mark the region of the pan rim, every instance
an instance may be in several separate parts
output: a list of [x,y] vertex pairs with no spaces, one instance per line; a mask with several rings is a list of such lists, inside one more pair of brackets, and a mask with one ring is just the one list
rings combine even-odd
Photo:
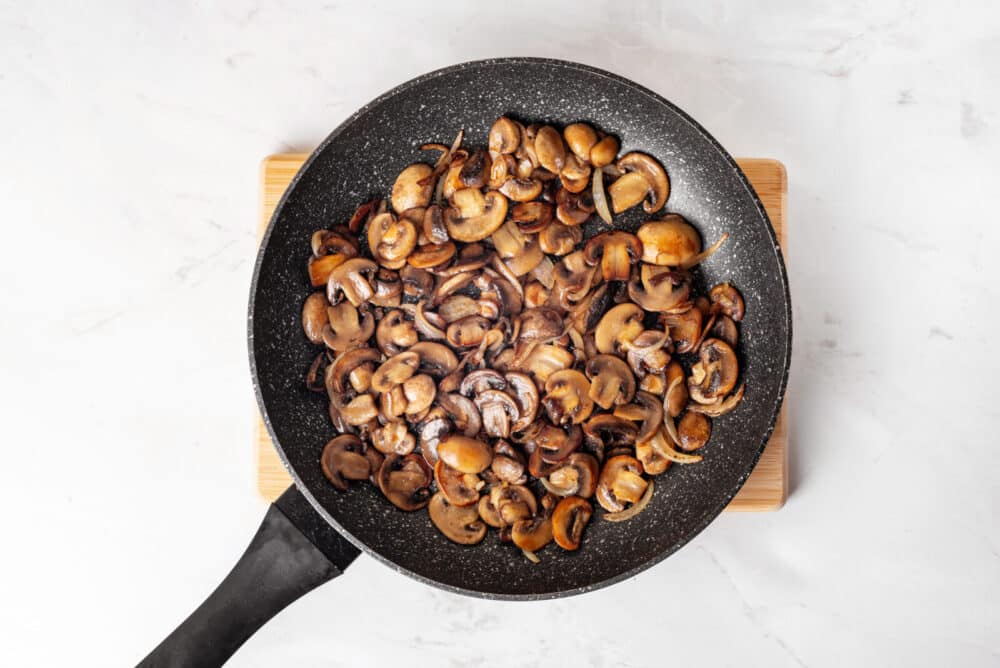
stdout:
[[[594,67],[566,60],[532,57],[502,57],[469,61],[438,69],[401,83],[362,106],[341,123],[313,150],[282,196],[260,241],[250,287],[247,322],[248,334],[248,355],[255,397],[264,423],[281,460],[299,490],[323,519],[359,549],[394,570],[418,581],[452,593],[494,600],[548,600],[576,595],[604,588],[625,580],[661,562],[691,541],[719,516],[743,486],[755,467],[774,430],[786,393],[791,364],[792,320],[790,287],[782,250],[773,226],[760,198],[735,160],[707,130],[685,112],[657,93],[625,77]],[[685,537],[644,562],[615,575],[590,584],[539,593],[512,594],[471,589],[444,583],[402,566],[355,537],[333,517],[304,484],[289,461],[275,432],[261,391],[255,354],[254,323],[254,310],[263,258],[268,247],[271,235],[291,194],[317,157],[362,115],[396,95],[426,81],[461,70],[503,65],[537,65],[577,70],[616,82],[650,99],[675,114],[712,146],[734,171],[766,225],[784,294],[784,316],[788,334],[783,352],[782,369],[778,390],[765,430],[744,473],[721,499]]]

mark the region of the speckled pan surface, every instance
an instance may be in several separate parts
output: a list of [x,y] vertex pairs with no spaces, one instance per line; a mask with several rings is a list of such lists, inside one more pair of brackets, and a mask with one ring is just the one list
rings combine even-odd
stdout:
[[[702,127],[658,95],[621,77],[575,63],[535,59],[498,59],[461,64],[409,81],[370,103],[337,128],[312,155],[278,206],[261,246],[251,290],[249,318],[250,356],[258,400],[274,442],[297,484],[327,520],[365,551],[404,573],[452,591],[491,598],[534,599],[576,594],[617,582],[660,561],[687,543],[721,512],[749,475],[772,431],[785,390],[791,351],[791,313],[786,273],[776,238],[761,204],[734,161]],[[452,544],[435,530],[425,512],[402,513],[367,484],[356,484],[348,494],[337,493],[323,477],[317,460],[323,445],[334,435],[322,397],[303,389],[303,376],[315,352],[299,329],[301,304],[310,291],[304,270],[311,231],[347,220],[357,205],[371,194],[387,193],[397,172],[415,160],[433,161],[435,155],[421,154],[416,147],[427,140],[449,143],[459,128],[465,128],[467,145],[485,145],[489,125],[501,114],[561,125],[583,119],[621,138],[623,152],[636,148],[656,156],[667,169],[673,186],[666,208],[693,221],[709,244],[725,231],[732,235],[721,251],[700,267],[700,278],[707,286],[726,279],[738,286],[747,302],[740,352],[747,389],[743,402],[731,415],[714,420],[714,432],[701,465],[674,466],[656,479],[656,492],[650,507],[628,523],[601,522],[598,510],[579,551],[571,554],[551,545],[541,552],[542,563],[533,565],[509,545],[500,545],[493,531],[482,544],[471,548]],[[645,218],[639,207],[620,220],[620,227],[634,230]]]

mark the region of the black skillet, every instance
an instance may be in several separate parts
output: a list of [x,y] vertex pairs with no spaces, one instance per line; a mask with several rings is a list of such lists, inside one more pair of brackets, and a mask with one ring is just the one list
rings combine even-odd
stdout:
[[[258,402],[272,438],[295,483],[270,509],[245,554],[211,596],[143,661],[143,665],[220,666],[260,626],[299,596],[341,573],[362,550],[400,572],[452,592],[494,599],[531,600],[573,595],[616,583],[657,563],[692,539],[725,508],[751,472],[772,430],[784,395],[790,359],[791,315],[787,279],[778,242],[761,203],[733,159],[700,125],[660,96],[621,77],[583,65],[553,60],[519,58],[478,61],[446,68],[404,83],[365,106],[335,130],[312,155],[282,198],[260,247],[251,288],[248,325],[250,361]],[[747,393],[736,411],[716,422],[702,464],[673,467],[659,479],[651,506],[624,524],[592,520],[581,549],[572,553],[549,546],[536,566],[492,535],[475,548],[452,544],[436,531],[425,512],[397,512],[372,485],[355,484],[349,493],[338,493],[325,479],[318,464],[321,448],[333,435],[323,397],[305,390],[302,377],[316,351],[300,332],[300,309],[310,289],[303,270],[312,231],[346,221],[358,204],[374,193],[387,193],[396,175],[410,162],[435,158],[416,149],[423,141],[449,142],[459,128],[465,128],[467,145],[485,145],[488,126],[501,114],[560,125],[583,119],[621,139],[622,152],[637,149],[653,154],[666,166],[672,185],[666,208],[691,220],[710,243],[727,231],[731,236],[721,251],[700,266],[697,279],[707,286],[726,279],[738,286],[747,301],[739,349]],[[644,219],[639,206],[616,223],[632,231]]]

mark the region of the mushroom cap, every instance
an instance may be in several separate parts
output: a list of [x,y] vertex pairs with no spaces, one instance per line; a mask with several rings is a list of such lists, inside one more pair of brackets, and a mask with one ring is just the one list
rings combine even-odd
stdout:
[[406,261],[410,266],[421,269],[432,268],[438,267],[445,264],[455,256],[456,250],[455,244],[450,241],[446,241],[441,243],[431,243],[419,246],[407,257]]
[[572,353],[562,346],[553,344],[544,344],[536,347],[524,361],[520,368],[532,375],[540,383],[545,383],[552,373],[561,370],[570,368],[575,361]]
[[606,281],[619,280],[628,280],[631,272],[631,266],[637,263],[642,252],[642,246],[636,236],[630,233],[621,231],[609,231],[596,235],[587,244],[584,251],[584,258],[589,265],[596,265],[600,259],[603,277]]
[[541,166],[552,173],[557,174],[564,168],[566,156],[566,147],[560,134],[554,127],[546,125],[538,129],[534,139],[534,150],[538,161]]
[[670,184],[665,170],[659,162],[647,154],[633,151],[626,154],[618,160],[617,167],[627,172],[632,172],[640,174],[645,178],[649,186],[648,198],[644,205],[644,210],[648,213],[654,213],[664,207],[670,193]]
[[349,303],[344,302],[327,308],[327,316],[329,323],[323,330],[323,341],[326,346],[337,353],[359,346],[365,346],[375,330],[374,316],[368,311],[361,317],[358,310]]
[[450,324],[446,331],[446,339],[448,343],[457,348],[465,348],[480,345],[490,327],[490,322],[483,316],[477,314],[467,316]]
[[384,313],[377,326],[375,333],[376,343],[379,349],[387,355],[394,355],[418,342],[418,336],[412,321],[406,319],[404,313],[398,309],[391,309]]
[[471,188],[481,188],[486,186],[492,165],[492,161],[489,155],[485,150],[480,149],[472,152],[463,163],[459,172],[459,181],[464,187]]
[[633,422],[607,413],[593,416],[586,423],[583,428],[586,435],[601,440],[606,447],[623,446],[632,446],[635,442],[638,428]]
[[562,499],[556,506],[551,517],[553,539],[561,548],[571,551],[578,549],[581,543],[583,531],[593,514],[593,508],[589,502],[578,496],[570,496]]
[[593,410],[594,403],[589,395],[590,383],[584,374],[574,369],[566,369],[552,373],[546,380],[545,387],[546,394],[542,401],[550,420],[555,424],[580,424],[588,418]]
[[702,245],[700,236],[695,228],[677,214],[670,214],[658,221],[651,221],[644,224],[637,230],[636,235],[643,245],[642,260],[648,263],[664,266],[679,266],[701,252]]
[[488,147],[491,152],[497,154],[512,154],[519,148],[521,140],[521,129],[519,124],[509,118],[502,116],[496,120],[489,130],[488,139]]
[[450,434],[439,441],[437,451],[438,457],[451,467],[463,473],[477,474],[488,468],[492,460],[492,451],[486,443],[473,438],[454,434]]
[[433,179],[427,178],[432,175],[433,170],[431,166],[424,163],[413,163],[405,168],[397,177],[392,187],[390,199],[393,208],[397,213],[401,213],[409,209],[417,207],[426,207],[430,202],[433,194],[434,184]]
[[374,295],[374,290],[370,282],[378,268],[374,261],[364,258],[350,258],[338,266],[330,273],[327,283],[327,298],[331,305],[337,306],[344,297],[355,307],[363,304]]
[[469,506],[478,503],[480,498],[479,489],[483,486],[483,482],[477,475],[460,472],[448,466],[445,462],[438,460],[434,467],[434,477],[440,491],[451,504],[457,506]]
[[745,308],[744,301],[738,290],[728,283],[721,283],[711,288],[710,295],[711,302],[715,310],[728,317],[733,321],[738,322],[742,320]]
[[480,412],[483,430],[488,436],[503,438],[509,438],[511,430],[511,422],[520,419],[520,413],[516,403],[508,394],[499,390],[492,390],[488,389],[481,392],[476,395],[474,402]]
[[569,226],[557,221],[552,222],[539,232],[538,237],[540,248],[544,253],[561,256],[571,253],[583,238],[583,230],[578,226]]
[[597,460],[592,454],[581,452],[574,452],[552,470],[548,475],[548,490],[561,496],[574,495],[585,498],[591,497],[595,492],[600,468]]
[[703,334],[703,317],[700,310],[693,307],[681,313],[665,314],[660,317],[660,321],[667,329],[675,348],[676,352],[681,353],[693,352],[698,346]]
[[542,182],[536,179],[524,179],[513,177],[507,179],[499,189],[500,192],[509,199],[516,202],[530,202],[538,198],[542,191]]
[[416,353],[419,357],[418,371],[439,378],[448,375],[458,367],[458,358],[452,350],[443,344],[431,341],[421,341],[409,347],[408,352]]
[[438,492],[430,500],[428,511],[431,521],[440,532],[453,542],[464,545],[472,545],[481,542],[485,536],[487,531],[486,525],[481,521],[477,508],[473,506],[458,506],[450,503],[442,492]]
[[624,509],[626,501],[636,502],[645,490],[647,483],[640,477],[643,471],[641,463],[634,457],[627,455],[618,455],[609,458],[605,463],[600,476],[596,492],[597,501],[607,512],[619,512]]
[[541,549],[553,540],[552,524],[550,515],[542,514],[529,519],[519,520],[512,525],[511,534],[512,541],[519,548],[533,552]]
[[338,356],[328,369],[327,377],[331,394],[343,394],[349,391],[349,378],[351,373],[361,366],[367,364],[375,364],[381,357],[378,351],[368,347],[362,347],[347,351]]
[[419,374],[406,379],[402,384],[402,390],[406,400],[405,413],[409,416],[414,416],[428,409],[436,398],[436,385],[432,377],[426,374]]
[[642,308],[630,302],[626,302],[613,307],[602,317],[595,330],[595,344],[598,351],[602,353],[616,353],[620,351],[622,344],[634,340],[644,330],[643,321],[645,314]]
[[389,501],[404,511],[413,511],[424,507],[428,504],[430,496],[429,486],[432,480],[432,471],[423,458],[412,453],[404,456],[393,454],[387,456],[379,470],[377,480],[379,488]]
[[632,400],[636,390],[636,382],[634,376],[626,363],[618,357],[608,354],[600,354],[588,360],[584,371],[591,382],[589,396],[600,406],[605,409],[610,409],[613,405],[625,404]]
[[510,426],[513,431],[521,431],[527,428],[535,419],[540,399],[538,389],[534,382],[528,375],[518,372],[507,372],[504,377],[507,383],[506,391],[516,403],[520,417]]
[[639,280],[634,277],[629,281],[628,286],[629,297],[647,311],[667,313],[676,313],[690,308],[690,280],[683,278],[665,267],[643,263],[640,267]]
[[692,399],[700,403],[712,403],[730,393],[735,386],[739,371],[738,359],[732,348],[725,342],[718,339],[710,338],[703,341],[699,350],[699,361],[693,365],[691,375],[688,380],[688,389]]
[[503,523],[498,511],[493,504],[489,494],[485,494],[480,498],[477,509],[479,516],[487,525],[496,528],[501,528]]
[[364,480],[368,478],[371,470],[369,460],[364,457],[364,445],[358,437],[349,434],[345,434],[336,437],[327,443],[323,450],[320,460],[322,470],[324,474],[334,487],[341,491],[346,491],[348,487],[348,480]]
[[324,327],[328,325],[327,309],[329,305],[325,296],[322,292],[313,292],[308,296],[303,305],[302,314],[302,325],[304,333],[312,344],[323,344],[322,332]]
[[404,218],[397,219],[392,213],[386,212],[376,216],[368,223],[367,238],[369,249],[377,262],[384,267],[391,269],[399,269],[406,263],[407,258],[417,245],[417,229],[412,222]]
[[410,454],[415,449],[416,441],[403,422],[395,421],[387,424],[373,431],[371,437],[371,442],[376,450],[386,455],[390,454],[405,455]]
[[[536,449],[532,454],[538,453],[541,461],[546,463],[553,464],[561,463],[581,446],[583,438],[583,431],[578,425],[571,425],[566,428],[557,427],[551,424],[543,424],[542,428],[535,434],[531,441]],[[531,472],[537,477],[541,477],[549,473],[538,474]]]
[[634,172],[627,172],[607,186],[607,194],[611,200],[611,208],[614,213],[620,213],[639,204],[646,198],[650,190],[650,184],[644,175]]
[[589,163],[591,150],[597,143],[598,139],[596,131],[589,125],[585,123],[574,123],[565,127],[563,133],[564,139],[570,150],[582,163]]
[[474,402],[461,394],[438,391],[437,404],[446,412],[453,422],[456,429],[461,432],[467,437],[475,437],[482,428],[481,416]]
[[514,223],[522,233],[529,234],[538,233],[544,230],[552,223],[554,216],[554,207],[549,203],[538,201],[519,202],[510,209],[510,221]]
[[371,381],[372,389],[377,392],[387,392],[397,385],[403,382],[415,374],[420,363],[420,356],[415,352],[408,350],[391,357],[381,364],[374,374]]
[[678,446],[683,450],[690,452],[700,449],[707,443],[711,435],[711,422],[709,418],[699,412],[687,411],[677,424],[679,440]]
[[619,148],[619,143],[617,139],[611,135],[607,135],[600,139],[590,150],[590,162],[596,167],[603,167],[612,163],[617,155]]

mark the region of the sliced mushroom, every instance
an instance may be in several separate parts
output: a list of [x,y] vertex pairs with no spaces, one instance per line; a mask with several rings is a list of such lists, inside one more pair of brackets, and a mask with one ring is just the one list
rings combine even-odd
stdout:
[[506,117],[499,117],[490,128],[488,139],[488,146],[490,151],[495,154],[513,154],[519,147],[521,140],[521,130],[518,123]]
[[378,268],[375,262],[362,258],[353,258],[344,262],[331,272],[327,284],[327,298],[331,305],[337,306],[345,297],[351,305],[356,307],[365,303],[374,295],[374,289],[371,282]]
[[525,374],[516,372],[507,372],[504,377],[507,383],[506,393],[516,402],[518,412],[520,417],[515,420],[511,426],[512,431],[523,431],[535,420],[539,403],[539,395],[537,387],[530,377]]
[[429,487],[432,481],[432,471],[422,457],[413,453],[403,456],[392,454],[386,457],[378,473],[377,480],[379,488],[389,501],[404,511],[414,511],[424,507],[428,504],[430,497]]
[[392,356],[413,345],[419,340],[413,322],[406,319],[403,312],[397,309],[391,309],[384,314],[379,322],[375,332],[376,342],[380,350],[387,355]]
[[700,404],[710,404],[726,396],[734,388],[739,372],[738,360],[732,348],[722,340],[709,338],[704,341],[699,350],[699,360],[692,366],[691,375],[688,381],[688,390],[692,399]]
[[462,211],[453,207],[446,210],[444,215],[446,227],[451,238],[457,241],[468,242],[479,241],[489,236],[504,223],[508,208],[507,199],[497,191],[490,191],[486,193],[481,209],[473,206],[467,208],[469,215]]
[[633,446],[639,429],[634,423],[611,414],[599,414],[590,418],[584,426],[584,432],[587,436],[601,440],[606,448],[611,448],[619,446]]
[[642,225],[636,233],[643,246],[642,258],[643,262],[665,266],[680,266],[698,254],[701,250],[702,244],[700,236],[695,228],[677,214],[669,214],[661,220],[648,222]]
[[649,440],[641,443],[637,442],[635,448],[635,455],[642,465],[644,472],[649,475],[657,475],[661,474],[667,470],[671,464],[671,460],[663,456],[662,452],[665,445],[664,438],[665,438],[663,430],[661,425]]
[[548,491],[559,496],[566,496],[575,495],[585,498],[589,498],[594,495],[599,474],[599,465],[597,459],[591,454],[580,452],[576,452],[571,454],[548,474],[548,478],[543,480],[543,484]]
[[541,250],[545,253],[561,256],[571,253],[576,246],[582,240],[583,234],[582,228],[577,226],[569,226],[559,222],[552,222],[538,234],[538,239]]
[[594,401],[589,397],[590,383],[584,373],[571,369],[565,369],[551,374],[546,381],[545,386],[546,394],[542,402],[551,421],[555,424],[579,424],[585,421],[593,411]]
[[632,400],[636,390],[635,378],[626,363],[616,356],[607,354],[600,354],[589,360],[585,367],[585,373],[591,381],[589,396],[600,406],[605,409],[609,409],[613,406],[627,403]]
[[390,198],[393,209],[399,213],[415,207],[425,207],[430,204],[434,186],[433,180],[429,178],[432,174],[433,170],[431,166],[423,163],[414,163],[405,168],[397,177],[393,185]]
[[368,479],[371,470],[369,460],[364,457],[364,446],[361,440],[354,435],[344,434],[336,437],[327,443],[323,450],[320,461],[323,473],[335,488],[341,491],[348,491],[348,481],[356,481]]
[[573,193],[563,187],[556,193],[556,216],[560,222],[570,226],[577,226],[582,225],[588,221],[596,209],[591,194],[586,191],[578,193]]
[[599,234],[591,239],[585,247],[585,258],[588,264],[595,266],[600,259],[603,278],[607,281],[616,280],[628,280],[631,270],[631,266],[638,261],[642,251],[641,245],[635,235],[625,232],[613,231]]
[[660,323],[668,329],[670,337],[677,353],[686,353],[694,351],[702,337],[702,314],[697,308],[691,308],[684,312],[676,314],[664,314],[660,316]]
[[374,292],[368,303],[377,306],[391,308],[399,306],[401,302],[402,290],[402,285],[397,271],[385,268],[381,268],[376,274],[373,282]]
[[437,529],[450,540],[456,543],[464,545],[472,545],[481,542],[485,536],[487,531],[486,525],[480,520],[476,506],[458,506],[450,503],[442,492],[438,492],[429,501],[428,512],[431,520]]
[[341,352],[365,345],[374,332],[375,326],[373,315],[368,311],[362,318],[357,308],[346,302],[327,308],[327,316],[329,323],[323,330],[323,342],[327,347],[336,352]]
[[644,375],[648,373],[662,373],[671,360],[670,355],[666,348],[670,343],[669,333],[658,330],[645,330],[628,344],[626,358],[633,371],[638,375]]
[[476,150],[471,153],[462,165],[459,174],[459,179],[462,185],[467,188],[483,188],[487,183],[492,165],[492,161],[488,153],[483,150]]
[[409,416],[416,416],[429,408],[436,397],[436,386],[432,377],[426,374],[417,374],[402,382],[402,389],[406,402],[405,413]]
[[521,367],[524,371],[532,375],[539,383],[544,384],[553,373],[571,367],[574,361],[573,354],[560,345],[541,345],[536,347],[524,361]]
[[421,361],[420,355],[411,349],[393,356],[381,364],[372,377],[372,389],[377,392],[386,392],[405,381],[416,373]]
[[718,314],[714,323],[709,330],[709,334],[714,338],[720,339],[728,343],[731,347],[735,348],[738,342],[738,329],[733,319],[726,315]]
[[417,238],[417,229],[412,222],[404,218],[397,219],[392,213],[387,212],[375,216],[369,223],[367,233],[368,246],[375,260],[384,267],[391,269],[399,269],[406,263],[407,258],[416,246]]
[[446,339],[454,348],[465,348],[480,345],[490,327],[490,322],[484,317],[478,314],[465,317],[450,324],[446,331]]
[[453,425],[444,410],[439,407],[433,407],[421,422],[418,427],[419,443],[423,457],[429,464],[434,465],[438,460],[437,447],[441,438],[452,432]]
[[[339,413],[347,424],[354,426],[358,426],[366,424],[378,416],[378,409],[375,404],[374,397],[370,394],[363,394],[354,398],[345,405],[338,404]],[[337,397],[331,397],[331,401],[336,401]]]
[[551,126],[546,125],[538,129],[534,139],[534,148],[539,164],[548,171],[557,174],[561,171],[565,163],[566,153],[566,147],[559,132]]
[[401,385],[396,385],[379,395],[379,402],[380,416],[382,420],[387,422],[396,421],[404,415],[407,405],[406,398]]
[[607,193],[611,201],[611,206],[614,213],[620,213],[637,205],[645,199],[650,190],[649,183],[643,175],[635,172],[628,172],[618,178],[608,186]]
[[473,438],[453,434],[445,437],[439,442],[437,450],[439,459],[460,472],[476,474],[485,470],[490,464],[492,460],[492,452],[487,444]]
[[487,525],[496,528],[501,528],[503,524],[498,511],[492,502],[490,494],[483,494],[480,499],[477,508],[479,516]]
[[330,274],[338,267],[353,256],[348,256],[340,254],[326,255],[319,257],[310,257],[307,264],[307,270],[312,287],[317,288],[326,285],[329,279]]
[[495,486],[490,492],[490,498],[492,505],[496,507],[502,526],[511,526],[516,522],[530,518],[536,514],[538,510],[537,502],[531,490],[522,485]]
[[682,273],[674,272],[667,268],[643,263],[640,267],[639,280],[633,278],[628,285],[629,297],[647,311],[667,313],[678,313],[690,308],[690,277]]
[[524,300],[524,305],[528,308],[534,308],[545,305],[549,299],[550,293],[548,289],[538,281],[530,281],[524,288],[525,295]]
[[408,430],[403,422],[396,421],[387,424],[373,431],[371,441],[375,449],[384,454],[408,455],[415,449],[416,439]]
[[687,411],[677,424],[677,430],[679,438],[678,446],[683,450],[690,452],[700,449],[707,443],[711,435],[711,422],[708,417],[700,413]]
[[474,437],[480,432],[482,425],[480,414],[473,401],[459,394],[438,391],[438,405],[448,414],[457,430],[467,437]]
[[642,377],[639,384],[641,390],[657,396],[661,396],[668,390],[664,373],[655,374],[651,373]]
[[520,520],[512,524],[511,535],[512,542],[518,547],[533,553],[541,549],[553,540],[551,517],[549,513],[544,513],[528,519]]
[[370,387],[371,374],[374,369],[374,364],[381,358],[378,351],[368,347],[350,349],[342,354],[327,368],[326,381],[330,396],[347,394],[352,388],[358,393],[367,392]]
[[[655,396],[647,392],[639,391],[635,397],[635,405],[639,408],[635,415],[641,422],[638,433],[634,436],[636,443],[643,443],[652,438],[663,423],[664,415],[663,403]],[[615,416],[619,415],[616,410]]]
[[626,455],[619,455],[610,458],[606,461],[600,476],[596,492],[596,497],[600,505],[609,512],[619,512],[625,509],[626,503],[637,503],[642,497],[649,483],[641,475],[643,470],[640,462],[633,457]]
[[328,324],[327,310],[328,304],[325,295],[321,292],[313,292],[305,300],[302,311],[302,324],[303,330],[310,342],[317,345],[323,343],[323,330]]
[[305,382],[307,388],[311,391],[320,393],[327,391],[324,379],[330,364],[330,360],[328,354],[324,351],[316,356],[310,366],[307,372]]
[[629,152],[617,161],[617,167],[627,173],[637,173],[642,175],[648,183],[648,198],[644,205],[644,210],[648,213],[654,213],[662,209],[668,198],[671,187],[666,172],[661,164],[649,155],[638,152]]
[[618,305],[609,310],[600,321],[595,330],[595,342],[597,350],[602,353],[621,353],[625,345],[631,342],[644,331],[643,322],[645,314],[641,308],[634,304],[627,302]]
[[454,243],[447,241],[443,243],[432,243],[420,246],[408,256],[406,260],[410,266],[421,269],[434,268],[444,265],[455,256],[456,250]]
[[569,496],[559,501],[553,512],[551,520],[553,537],[557,545],[566,550],[571,551],[577,550],[580,546],[584,529],[592,517],[593,509],[589,502],[578,496]]
[[434,287],[434,280],[432,275],[428,271],[408,265],[404,267],[400,270],[400,278],[403,285],[403,291],[406,296],[413,298],[420,298],[429,296]]
[[454,352],[445,345],[431,341],[421,341],[411,346],[407,351],[419,355],[418,372],[425,373],[437,378],[441,378],[455,371],[458,366],[458,359]]
[[542,191],[542,182],[536,179],[509,178],[499,189],[501,193],[511,200],[517,202],[529,202],[539,197]]
[[563,134],[564,139],[570,150],[582,163],[589,163],[590,159],[591,149],[597,144],[598,140],[597,134],[591,126],[585,123],[574,123],[569,125],[564,129]]
[[555,267],[553,273],[554,280],[553,291],[553,296],[557,304],[565,310],[570,310],[576,302],[581,301],[589,295],[594,283],[596,272],[596,267],[588,263],[584,251],[577,251],[567,254]]
[[710,292],[710,299],[716,311],[723,314],[728,317],[733,321],[738,322],[742,320],[745,308],[743,299],[738,290],[728,283],[722,283],[713,287]]
[[[571,425],[565,428],[556,427],[551,424],[543,424],[539,430],[535,433],[530,442],[535,448],[532,457],[537,454],[542,462],[549,464],[557,464],[562,462],[574,452],[580,448],[583,440],[583,431],[578,425]],[[529,470],[539,478],[549,474],[549,469],[542,473],[536,473],[534,469],[538,468],[538,462],[534,466],[529,460]]]
[[438,460],[434,467],[434,477],[440,491],[451,504],[457,506],[470,506],[478,503],[480,497],[479,490],[484,486],[484,482],[475,474],[462,473],[448,466],[445,462]]
[[552,205],[544,202],[535,201],[531,202],[520,202],[510,209],[510,220],[518,227],[521,232],[528,234],[539,233],[544,230],[552,223],[554,216],[554,209]]
[[616,158],[619,148],[619,142],[615,137],[608,135],[598,140],[596,144],[590,149],[590,163],[599,168],[611,164]]
[[485,390],[476,395],[474,401],[480,412],[483,430],[488,436],[503,438],[509,438],[511,431],[511,423],[519,419],[520,413],[516,403],[508,394],[499,390]]

